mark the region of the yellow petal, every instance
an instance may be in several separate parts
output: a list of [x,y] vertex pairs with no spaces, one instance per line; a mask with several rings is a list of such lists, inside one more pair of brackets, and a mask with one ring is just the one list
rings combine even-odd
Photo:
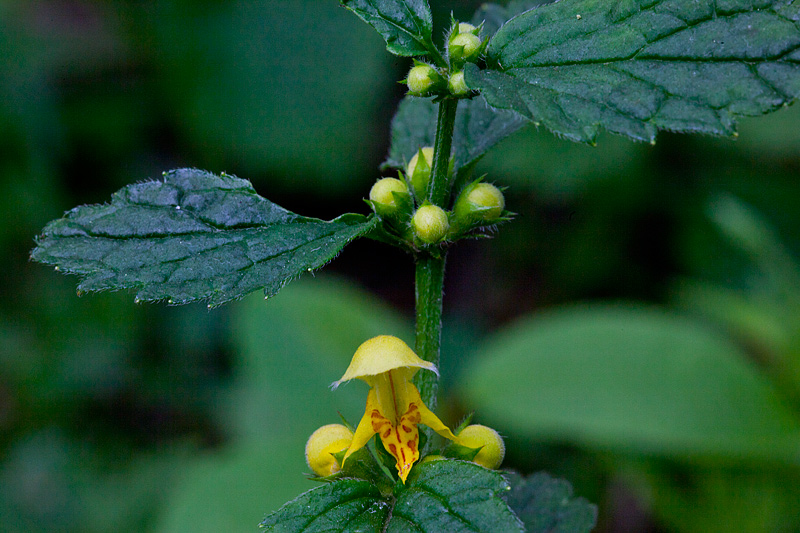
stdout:
[[368,340],[359,347],[354,355],[348,368],[342,378],[331,385],[334,389],[343,382],[357,378],[362,379],[372,386],[373,382],[372,378],[382,373],[399,368],[409,368],[409,379],[421,367],[439,373],[434,364],[421,359],[399,338],[387,335],[382,335]]
[[452,432],[433,412],[429,410],[422,400],[418,391],[412,384],[407,394],[409,395],[409,401],[419,407],[419,411],[421,416],[420,423],[424,424],[432,429],[441,436],[457,442],[457,438]]
[[374,389],[370,389],[367,398],[365,413],[359,423],[354,434],[352,441],[342,461],[342,468],[351,454],[365,446],[370,439],[377,431],[373,429],[372,418],[372,411],[378,411],[376,395]]

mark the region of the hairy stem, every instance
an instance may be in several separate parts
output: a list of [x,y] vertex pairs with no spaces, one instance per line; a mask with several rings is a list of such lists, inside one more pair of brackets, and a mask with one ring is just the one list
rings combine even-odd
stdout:
[[[446,250],[437,250],[437,254],[422,252],[415,257],[416,267],[415,276],[416,328],[415,348],[418,355],[424,359],[438,365],[440,357],[443,302],[443,287],[445,268]],[[444,99],[439,104],[429,196],[430,202],[447,210],[451,186],[448,173],[455,119],[458,103],[457,99]],[[434,373],[422,371],[416,375],[415,381],[423,400],[431,410],[436,408],[438,378]]]
[[449,199],[451,185],[448,176],[449,164],[452,146],[452,142],[456,113],[459,100],[447,98],[439,103],[436,133],[434,147],[434,159],[432,167],[431,182],[429,193],[430,202],[446,210],[449,206],[445,204]]
[[[416,321],[415,351],[421,358],[438,365],[440,354],[442,319],[443,284],[445,267],[445,256],[435,257],[429,254],[417,256],[415,277]],[[427,371],[419,371],[415,377],[415,382],[423,400],[431,410],[435,409],[438,379],[434,373]]]

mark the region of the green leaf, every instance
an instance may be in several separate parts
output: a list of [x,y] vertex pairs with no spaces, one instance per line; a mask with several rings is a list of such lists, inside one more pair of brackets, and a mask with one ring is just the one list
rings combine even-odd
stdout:
[[541,471],[526,478],[514,473],[506,475],[512,489],[506,498],[510,507],[523,522],[528,533],[574,533],[589,532],[594,528],[597,518],[597,507],[584,499],[573,497],[573,488],[566,480],[553,478]]
[[386,41],[388,51],[398,56],[414,56],[426,54],[435,48],[432,42],[432,15],[427,0],[342,0],[342,5],[353,12],[366,22],[375,28]]
[[564,0],[522,13],[498,30],[487,48],[487,71],[470,64],[465,73],[468,86],[480,91],[492,106],[517,112],[573,141],[593,142],[600,128],[635,139],[653,142],[658,130],[734,135],[736,116],[765,114],[791,102],[800,92],[800,27],[800,5],[783,0],[700,0],[692,3],[679,0],[623,0],[615,3],[602,0]]
[[496,337],[475,356],[475,363],[466,370],[461,389],[466,405],[479,411],[494,427],[528,438],[566,440],[604,449],[678,457],[698,456],[795,462],[799,457],[800,424],[782,403],[772,386],[731,340],[699,323],[661,311],[633,306],[594,306],[566,309],[526,321]]
[[[453,142],[454,172],[468,170],[493,146],[528,123],[517,114],[510,111],[492,110],[481,96],[460,102],[455,122]],[[420,147],[433,146],[437,119],[437,105],[430,99],[411,97],[406,97],[401,103],[392,122],[392,140],[389,155],[382,167],[403,168]]]
[[265,531],[296,532],[327,532],[366,531],[380,532],[390,510],[390,505],[382,499],[379,490],[369,482],[363,480],[345,479],[326,484],[308,491],[264,519],[260,525]]
[[34,260],[53,265],[63,272],[81,275],[80,292],[132,288],[137,290],[137,301],[165,300],[178,304],[207,299],[210,306],[217,306],[261,288],[270,297],[291,279],[325,265],[349,242],[371,230],[376,221],[359,215],[345,215],[328,222],[296,215],[259,196],[248,181],[224,174],[220,176],[193,169],[181,169],[165,174],[163,181],[149,181],[128,186],[115,193],[110,204],[77,207],[45,227],[31,256]]
[[266,518],[260,526],[267,531],[279,531],[287,533],[338,532],[362,531],[396,533],[412,531],[482,532],[491,533],[501,531],[510,533],[524,531],[518,520],[501,497],[510,487],[500,474],[471,463],[453,460],[441,460],[417,465],[413,470],[406,486],[387,500],[382,499],[377,488],[363,480],[344,479],[313,489],[297,498]]
[[483,23],[483,27],[481,33],[481,37],[490,37],[494,35],[502,25],[515,16],[547,2],[547,0],[513,0],[505,6],[494,4],[484,4],[477,10],[472,19],[472,23],[477,26]]

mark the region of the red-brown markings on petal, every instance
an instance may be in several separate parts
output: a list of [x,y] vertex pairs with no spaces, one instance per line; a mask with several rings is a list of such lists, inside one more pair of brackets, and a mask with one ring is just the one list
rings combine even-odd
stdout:
[[389,444],[389,452],[394,456],[398,459],[397,448],[395,444]]

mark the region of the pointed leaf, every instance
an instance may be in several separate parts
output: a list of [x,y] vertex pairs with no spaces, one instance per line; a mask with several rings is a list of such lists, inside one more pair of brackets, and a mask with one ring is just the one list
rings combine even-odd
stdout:
[[432,16],[427,0],[342,0],[342,5],[353,12],[366,22],[375,28],[386,41],[388,50],[395,55],[404,56],[412,56],[423,55],[430,52],[433,47],[432,38]]
[[510,533],[524,531],[521,524],[501,497],[510,487],[500,474],[468,462],[452,460],[440,460],[415,466],[406,485],[396,495],[383,499],[376,487],[363,480],[344,479],[313,489],[297,498],[266,518],[261,525],[264,530],[290,533],[345,532],[353,531],[398,533],[412,531],[480,532],[491,533],[501,531]]
[[482,71],[470,64],[465,72],[467,85],[480,91],[492,106],[515,111],[565,137],[576,141],[593,142],[600,128],[638,140],[653,142],[658,130],[729,135],[735,134],[735,117],[765,114],[789,103],[800,94],[800,6],[787,0],[700,0],[692,3],[681,0],[625,0],[610,3],[603,0],[563,0],[522,13],[500,28],[487,46],[487,69]]
[[528,533],[576,533],[589,532],[594,528],[597,518],[597,507],[584,499],[574,497],[572,486],[566,480],[553,478],[544,472],[540,472],[525,478],[517,474],[507,474],[512,490],[506,498],[511,508],[523,522]]
[[137,289],[137,301],[165,300],[177,304],[208,299],[211,306],[217,306],[262,288],[267,296],[275,294],[285,283],[304,272],[325,266],[347,243],[373,229],[375,221],[359,215],[345,215],[329,222],[298,216],[259,196],[248,181],[224,174],[220,176],[194,169],[181,169],[165,174],[163,181],[149,181],[128,186],[115,193],[110,204],[77,207],[45,227],[31,256],[34,260],[53,265],[63,272],[82,276],[79,291]]

